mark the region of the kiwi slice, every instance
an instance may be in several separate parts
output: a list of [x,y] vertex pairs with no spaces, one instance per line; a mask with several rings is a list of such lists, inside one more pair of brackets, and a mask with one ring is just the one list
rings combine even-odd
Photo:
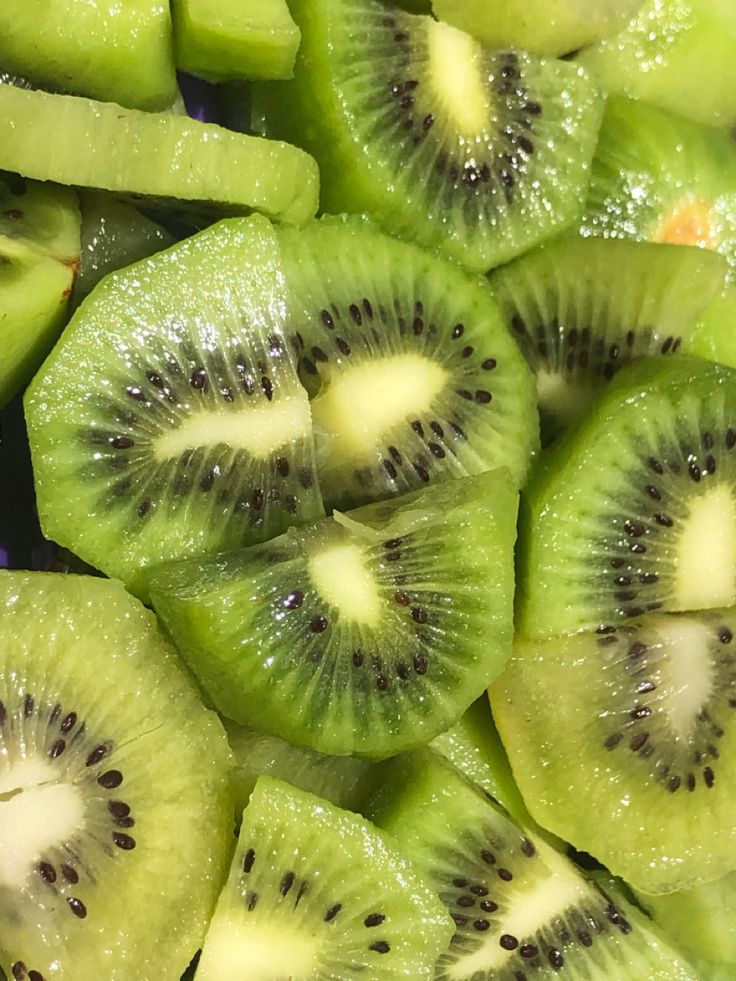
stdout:
[[363,221],[322,220],[298,230],[283,228],[278,231],[293,320],[299,327],[300,377],[309,391],[324,494],[328,505],[341,508],[421,488],[433,481],[465,476],[503,465],[521,485],[539,438],[533,379],[483,285],[441,259],[431,257],[417,247],[391,239]]
[[293,82],[264,84],[256,94],[256,116],[265,117],[267,131],[309,149],[319,161],[322,177],[322,207],[329,212],[370,213],[389,231],[444,253],[472,270],[484,271],[524,251],[575,221],[585,192],[601,116],[602,101],[588,77],[573,64],[541,60],[527,53],[484,49],[476,39],[430,17],[413,15],[372,0],[292,0],[291,11],[303,34]]
[[232,815],[228,776],[230,757],[224,732],[214,713],[207,711],[152,616],[117,583],[82,576],[1,572],[0,581],[0,964],[10,980],[128,981],[132,978],[179,977],[201,942],[226,870]]
[[60,342],[28,390],[25,402],[40,517],[45,535],[74,552],[91,565],[119,579],[141,595],[146,565],[270,538],[292,525],[323,516],[313,450],[309,404],[284,332],[284,290],[275,234],[266,218],[255,216],[221,223],[167,251],[106,278],[79,309]]
[[270,777],[261,776],[244,813],[239,840],[227,884],[222,893],[206,939],[197,973],[198,981],[240,977],[255,981],[275,981],[287,978],[335,981],[358,977],[366,981],[391,981],[395,979],[433,979],[433,963],[452,935],[452,923],[439,900],[398,854],[396,848],[364,819],[329,804],[325,800]]
[[[0,167],[31,178],[164,199],[181,199],[192,203],[192,215],[239,214],[255,209],[288,222],[300,223],[316,213],[318,190],[317,166],[303,151],[280,143],[237,134],[172,113],[148,113],[76,97],[23,89],[0,83],[0,117],[2,124],[0,147]],[[95,154],[80,154],[79,147],[100,148]],[[48,140],[54,136],[54,154],[48,152]],[[107,160],[102,148],[114,148]]]
[[621,33],[582,51],[577,60],[593,73],[609,93],[622,93],[699,121],[728,128],[736,124],[736,90],[733,84],[733,66],[736,61],[736,8],[731,0],[647,0],[638,13]]
[[736,283],[731,282],[711,301],[702,313],[689,339],[685,343],[682,349],[689,353],[736,368]]
[[504,470],[437,485],[391,502],[370,505],[346,515],[341,514],[262,545],[199,561],[176,563],[152,572],[150,587],[155,608],[217,708],[228,717],[328,754],[385,757],[424,743],[453,724],[503,667],[509,654],[512,612],[513,550],[517,496]]
[[587,412],[597,393],[623,364],[643,355],[676,353],[695,327],[698,316],[721,289],[728,266],[722,256],[696,248],[591,238],[564,237],[541,247],[491,274],[490,285],[508,326],[536,374],[543,438],[547,442]]
[[559,978],[617,981],[697,981],[697,974],[664,942],[639,911],[585,877],[569,861],[532,832],[518,825],[501,807],[427,749],[387,764],[384,785],[367,805],[368,815],[396,838],[419,873],[433,886],[452,916],[457,929],[450,945],[436,962],[435,981],[524,981]]
[[550,448],[531,477],[523,504],[519,549],[517,625],[523,635],[536,640],[583,629],[604,631],[647,612],[708,609],[736,604],[736,374],[735,370],[680,355],[667,359],[643,359],[621,370],[584,420]]

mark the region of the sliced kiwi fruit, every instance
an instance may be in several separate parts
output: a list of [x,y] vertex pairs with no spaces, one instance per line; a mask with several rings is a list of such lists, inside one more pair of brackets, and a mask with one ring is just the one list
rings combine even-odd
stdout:
[[153,617],[117,583],[90,577],[1,572],[0,579],[0,937],[1,964],[8,978],[20,981],[128,981],[132,978],[179,978],[201,943],[225,873],[232,822],[228,775],[230,756],[225,735],[215,714],[206,710]]
[[699,248],[569,236],[547,244],[490,274],[491,288],[511,333],[516,337],[527,360],[536,375],[543,439],[547,442],[588,411],[596,395],[622,365],[644,355],[676,353],[696,327],[698,316],[722,287],[728,267],[724,258]]
[[453,925],[438,898],[399,855],[395,846],[363,819],[281,781],[266,776],[260,777],[246,809],[231,870],[207,935],[196,976],[199,981],[241,977],[254,981],[275,981],[286,978],[343,981],[354,977],[369,981],[392,981],[396,979],[432,980],[435,959],[450,940]]
[[144,569],[149,564],[267,539],[295,524],[323,516],[313,449],[309,401],[299,381],[285,330],[284,291],[275,234],[265,217],[225,221],[167,251],[107,277],[79,309],[60,342],[28,390],[25,403],[40,516],[45,536],[68,548],[94,567],[123,580],[133,591],[143,594]]
[[522,252],[575,221],[586,188],[601,115],[601,99],[588,77],[574,65],[556,61],[545,62],[523,52],[485,50],[473,37],[430,17],[413,15],[372,0],[292,0],[291,11],[303,34],[293,82],[264,84],[256,90],[254,114],[271,134],[304,146],[318,159],[322,175],[322,207],[327,212],[370,213],[390,232],[438,250],[472,270],[483,271]]
[[523,635],[536,640],[585,629],[603,631],[648,612],[700,610],[736,604],[736,370],[677,354],[669,359],[643,359],[622,369],[579,426],[570,430],[547,451],[531,477],[523,500],[519,549],[517,625]]
[[179,562],[152,571],[150,585],[154,606],[199,680],[223,715],[327,754],[384,757],[425,743],[453,724],[501,670],[510,652],[516,493],[505,470],[435,485],[424,491],[341,514],[262,545],[199,561]]
[[683,346],[683,351],[736,368],[736,282],[729,282],[702,312],[690,337]]
[[505,466],[521,485],[539,440],[533,376],[522,360],[484,286],[445,261],[429,256],[417,247],[391,239],[366,222],[325,220],[297,229],[278,230],[293,321],[298,327],[300,377],[309,391],[325,501],[331,506],[342,508],[420,488],[429,483]]
[[[314,215],[317,206],[318,174],[314,161],[296,147],[235,133],[172,113],[147,113],[77,97],[27,90],[11,85],[0,85],[0,167],[33,178],[166,200],[181,199],[191,204],[191,215],[242,214],[254,209],[296,224]],[[80,154],[79,147],[99,147],[96,153]],[[48,141],[53,137],[54,153],[48,153]],[[103,148],[111,148],[106,158]]]
[[518,825],[493,799],[471,784],[431,751],[426,750],[387,763],[384,785],[367,804],[368,815],[397,839],[417,870],[436,890],[455,922],[456,931],[447,950],[440,957],[435,968],[435,981],[526,981],[557,978],[628,981],[697,981],[697,974],[669,946],[638,910],[583,876],[570,861],[529,830]]

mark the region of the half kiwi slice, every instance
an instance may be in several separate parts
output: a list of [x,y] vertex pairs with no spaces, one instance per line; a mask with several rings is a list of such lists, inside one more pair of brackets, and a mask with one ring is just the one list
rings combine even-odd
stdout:
[[155,257],[106,278],[77,312],[63,338],[30,387],[25,402],[40,517],[46,536],[67,547],[98,569],[122,579],[133,591],[141,591],[145,565],[267,539],[293,525],[323,516],[313,450],[310,411],[285,332],[284,289],[275,234],[265,217],[227,220]]
[[300,329],[296,339],[301,380],[309,391],[323,490],[328,505],[343,508],[421,488],[431,482],[474,474],[503,465],[521,485],[539,438],[533,381],[483,284],[441,259],[431,257],[417,247],[390,238],[365,221],[329,219],[297,229],[282,228],[278,231],[293,323]]
[[436,485],[425,491],[342,514],[248,550],[236,551],[206,560],[176,563],[152,572],[150,588],[155,608],[218,709],[229,717],[325,753],[385,757],[426,742],[453,724],[503,667],[509,653],[512,624],[513,552],[517,495],[504,470]]
[[322,207],[330,212],[370,213],[390,232],[439,250],[472,270],[484,271],[520,253],[575,221],[585,192],[603,104],[591,81],[577,66],[557,61],[544,62],[526,52],[485,50],[473,37],[430,17],[410,14],[373,0],[294,0],[290,9],[303,34],[293,82],[260,85],[255,98],[255,117],[265,120],[266,131],[309,149],[319,162],[322,175]]
[[76,981],[128,981],[132,978],[179,977],[200,945],[225,872],[232,818],[228,779],[230,757],[224,732],[214,713],[207,711],[152,616],[117,583],[88,577],[1,572],[0,589],[0,965],[9,979]]
[[621,370],[581,424],[563,436],[540,461],[529,482],[522,509],[519,553],[517,626],[525,637],[540,639],[583,629],[603,631],[648,612],[708,609],[736,604],[736,370],[679,355],[668,359],[644,359]]

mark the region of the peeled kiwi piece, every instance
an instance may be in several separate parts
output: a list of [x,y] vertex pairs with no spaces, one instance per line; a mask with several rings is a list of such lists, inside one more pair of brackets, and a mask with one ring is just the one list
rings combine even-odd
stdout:
[[200,945],[226,869],[232,816],[228,777],[230,756],[222,726],[214,713],[206,710],[152,615],[114,582],[82,576],[1,572],[0,577],[0,973],[15,981],[128,981],[132,978],[178,978]]
[[341,514],[262,545],[204,560],[174,563],[152,571],[150,585],[154,605],[186,660],[219,710],[227,717],[328,754],[382,758],[425,743],[453,724],[503,667],[509,654],[512,624],[513,556],[517,494],[504,470],[436,485],[422,492]]
[[284,290],[275,234],[265,217],[227,220],[167,251],[106,278],[79,309],[60,342],[28,390],[25,404],[40,518],[46,536],[72,550],[87,562],[141,594],[146,565],[268,539],[293,525],[323,516],[313,448],[310,409],[285,332]]
[[736,370],[681,355],[666,359],[643,359],[622,369],[581,424],[567,432],[543,455],[528,484],[521,511],[518,579],[517,626],[523,636],[536,640],[585,629],[603,631],[654,611],[685,611],[731,606],[736,598]]
[[440,896],[455,922],[456,933],[436,964],[434,978],[439,981],[526,981],[530,979],[588,979],[592,981],[697,981],[698,975],[661,937],[640,911],[587,878],[569,861],[532,832],[516,823],[498,804],[427,749],[387,763],[384,783],[365,807],[370,818],[399,841],[406,856]]
[[290,10],[303,34],[293,82],[260,85],[255,96],[255,115],[268,133],[306,147],[319,161],[322,177],[322,208],[327,212],[370,213],[388,231],[441,252],[470,269],[482,272],[524,251],[575,221],[585,193],[603,102],[589,78],[577,66],[557,61],[544,62],[526,52],[485,50],[473,37],[430,17],[410,14],[373,0],[293,0]]
[[298,352],[300,377],[310,394],[323,492],[329,506],[343,508],[425,487],[429,483],[465,476],[504,466],[521,485],[539,440],[533,380],[484,285],[442,259],[431,257],[418,247],[394,240],[361,220],[333,220],[278,231]]

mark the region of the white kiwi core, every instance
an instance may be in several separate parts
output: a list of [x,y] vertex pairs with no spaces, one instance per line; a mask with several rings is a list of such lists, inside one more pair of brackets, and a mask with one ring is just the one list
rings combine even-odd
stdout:
[[314,976],[318,967],[319,942],[316,937],[301,936],[297,931],[283,929],[262,920],[246,923],[216,916],[210,928],[198,970],[203,978],[222,978],[231,981],[281,981],[288,978],[305,978]]
[[694,729],[698,714],[712,693],[713,679],[712,665],[709,653],[711,634],[707,625],[690,618],[670,618],[661,618],[657,625],[657,631],[665,647],[667,655],[660,663],[660,671],[663,676],[657,688],[667,692],[665,708],[669,724],[676,738],[687,742]]
[[458,134],[467,139],[473,139],[487,132],[492,108],[487,78],[483,73],[483,50],[479,42],[468,34],[440,21],[427,20],[427,36],[429,55],[429,79],[436,102],[454,124]]
[[339,610],[341,620],[377,627],[381,620],[381,597],[375,581],[366,563],[364,550],[352,543],[342,543],[319,550],[308,559],[308,573],[321,597]]
[[736,602],[736,505],[731,489],[725,484],[717,484],[693,500],[677,542],[673,609],[685,611],[729,606]]

